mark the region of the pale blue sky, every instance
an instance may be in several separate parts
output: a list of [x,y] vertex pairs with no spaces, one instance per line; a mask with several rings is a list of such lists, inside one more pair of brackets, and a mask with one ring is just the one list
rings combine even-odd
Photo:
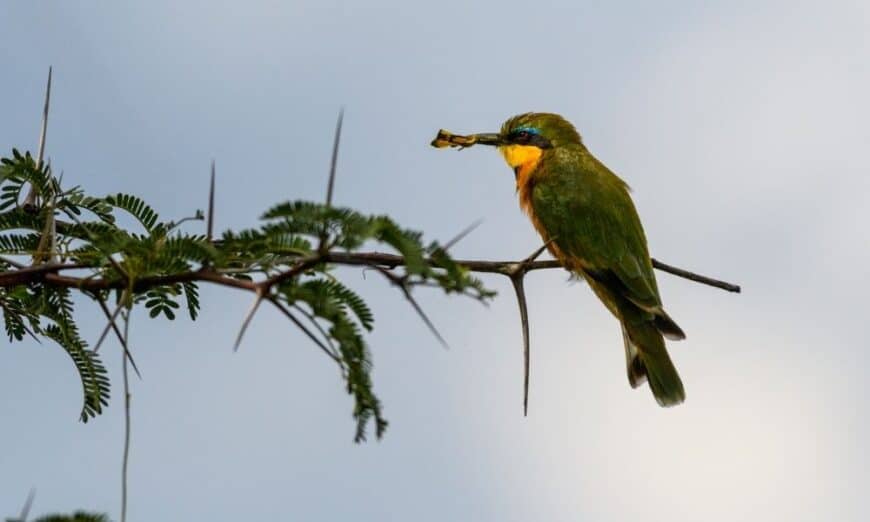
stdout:
[[[271,310],[258,314],[238,354],[230,346],[250,297],[220,289],[204,289],[206,307],[199,321],[153,322],[136,315],[131,336],[144,381],[134,382],[130,520],[448,520],[517,521],[866,520],[868,479],[867,292],[870,287],[870,162],[866,151],[870,138],[870,10],[866,2],[430,2],[413,7],[409,2],[181,2],[162,0],[135,5],[13,2],[0,3],[0,149],[35,148],[46,69],[53,64],[55,75],[47,154],[68,180],[99,194],[124,190],[143,196],[166,216],[180,217],[204,206],[209,161],[218,161],[218,228],[248,226],[273,202],[322,196],[336,110],[347,107],[336,201],[369,212],[382,212],[444,240],[480,217],[485,223],[455,250],[460,257],[520,258],[538,246],[538,238],[516,205],[512,174],[493,150],[437,151],[427,146],[437,129],[493,131],[512,114],[533,110],[557,111],[574,122],[595,154],[631,184],[656,258],[743,284],[746,293],[736,296],[659,274],[664,301],[689,338],[670,347],[687,389],[687,403],[671,410],[658,409],[647,389],[631,390],[626,381],[619,327],[586,287],[556,272],[533,274],[527,282],[532,318],[533,367],[530,417],[522,418],[520,333],[511,289],[500,278],[486,281],[503,293],[491,307],[423,291],[418,296],[453,348],[444,352],[393,288],[349,270],[346,279],[374,305],[377,322],[371,337],[377,389],[392,425],[383,441],[354,446],[350,403],[330,362]],[[112,404],[103,416],[85,425],[76,422],[81,392],[69,359],[58,347],[27,342],[0,348],[0,517],[15,514],[32,486],[38,490],[34,512],[89,508],[118,514],[122,424],[117,346],[103,352],[115,378]],[[99,311],[83,303],[81,324],[91,340],[102,328]]]

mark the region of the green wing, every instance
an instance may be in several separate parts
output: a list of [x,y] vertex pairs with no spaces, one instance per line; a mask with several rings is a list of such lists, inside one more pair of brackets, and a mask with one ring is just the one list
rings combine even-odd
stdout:
[[585,150],[578,148],[558,151],[545,164],[546,171],[542,171],[535,189],[533,203],[536,216],[562,252],[579,262],[586,274],[600,282],[612,292],[623,297],[642,309],[655,313],[662,308],[643,229],[625,183]]
[[596,294],[620,321],[623,333],[629,381],[634,388],[646,379],[658,403],[663,406],[671,406],[683,402],[685,393],[681,380],[667,352],[663,336],[673,339],[685,339],[685,334],[662,308],[643,229],[625,183],[592,156],[581,146],[549,152],[536,178],[532,199],[534,217],[547,239],[552,240],[573,268],[579,268]]

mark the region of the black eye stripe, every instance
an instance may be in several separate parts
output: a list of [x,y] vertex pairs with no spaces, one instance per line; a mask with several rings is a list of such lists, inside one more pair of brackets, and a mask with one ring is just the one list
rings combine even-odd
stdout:
[[543,149],[551,148],[552,144],[545,138],[537,133],[530,132],[526,130],[516,130],[509,133],[510,140],[514,143],[525,145],[533,145]]
[[523,143],[527,143],[533,139],[534,135],[528,131],[524,130],[518,130],[511,133],[511,138],[516,142]]

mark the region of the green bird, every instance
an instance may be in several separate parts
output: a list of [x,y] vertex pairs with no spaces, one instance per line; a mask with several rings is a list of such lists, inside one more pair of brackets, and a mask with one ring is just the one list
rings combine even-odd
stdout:
[[591,154],[573,125],[559,115],[550,113],[526,113],[511,118],[504,123],[500,132],[460,136],[441,131],[431,145],[438,147],[453,146],[467,147],[476,144],[496,146],[514,172],[520,206],[529,217],[554,257],[567,269],[584,279],[607,308],[621,322],[629,383],[635,388],[647,380],[657,402],[662,406],[672,406],[685,401],[684,387],[667,351],[664,339],[681,340],[686,335],[663,309],[643,228],[625,182]]

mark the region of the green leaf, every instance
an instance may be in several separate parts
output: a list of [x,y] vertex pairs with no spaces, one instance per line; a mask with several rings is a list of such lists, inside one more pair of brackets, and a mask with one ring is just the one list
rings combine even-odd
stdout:
[[103,198],[105,202],[114,207],[126,211],[138,220],[147,231],[151,232],[155,226],[159,217],[157,213],[141,199],[132,195],[120,193]]
[[186,282],[182,284],[187,304],[188,310],[191,320],[196,320],[200,308],[198,287],[196,283],[190,282]]
[[60,208],[67,208],[80,216],[80,209],[85,209],[96,215],[99,219],[108,224],[115,224],[115,219],[112,213],[113,206],[106,201],[106,198],[100,198],[88,196],[77,187],[68,191],[65,197],[58,206]]
[[102,408],[108,405],[110,387],[106,370],[96,353],[86,348],[86,343],[57,324],[45,326],[41,331],[42,334],[58,343],[70,356],[79,374],[83,391],[83,405],[80,416],[83,423],[103,412]]

